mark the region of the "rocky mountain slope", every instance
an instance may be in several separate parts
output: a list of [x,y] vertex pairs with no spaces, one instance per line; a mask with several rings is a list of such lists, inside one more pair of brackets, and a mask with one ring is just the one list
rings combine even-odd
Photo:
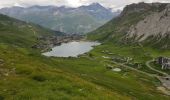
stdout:
[[111,19],[119,14],[119,12],[114,12],[114,13],[109,9],[105,8],[99,4],[97,3],[95,3],[87,6],[83,6],[76,8],[72,8],[61,6],[63,7],[49,6],[34,6],[27,8],[18,7],[4,8],[0,9],[0,13],[25,21],[35,23],[51,29],[61,31],[67,33],[84,33],[89,32],[93,30],[102,25]]
[[144,18],[144,20],[139,21],[135,26],[131,26],[130,31],[129,29],[128,35],[130,35],[130,37],[135,36],[133,35],[137,35],[136,39],[140,40],[138,41],[142,41],[144,40],[148,37],[152,35],[154,36],[161,35],[159,36],[164,37],[169,34],[170,34],[170,5],[167,5],[167,7],[165,7],[165,9],[159,12],[154,12],[148,16]]
[[146,45],[158,48],[165,49],[170,49],[170,4],[154,3],[150,4],[144,3],[140,3],[138,4],[133,4],[126,6],[120,16],[112,20],[103,26],[89,34],[89,38],[93,39],[97,39],[102,40],[110,38],[112,41],[123,44],[139,44]]

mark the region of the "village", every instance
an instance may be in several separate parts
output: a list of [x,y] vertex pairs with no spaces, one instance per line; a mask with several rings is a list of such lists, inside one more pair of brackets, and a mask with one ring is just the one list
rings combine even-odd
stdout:
[[[111,62],[113,64],[109,64],[105,65],[106,69],[109,70],[118,72],[124,69],[125,68],[147,75],[151,77],[155,77],[156,78],[161,82],[162,86],[157,88],[165,93],[165,94],[170,95],[170,74],[168,73],[166,73],[170,71],[170,58],[166,57],[158,57],[152,60],[150,60],[145,63],[135,62],[135,60],[133,58],[129,57],[125,57],[118,54],[115,54],[107,50],[104,50],[100,52],[106,55],[101,57],[106,60]],[[145,70],[142,69],[146,69],[144,67],[148,68]]]
[[170,58],[166,57],[158,57],[157,62],[157,64],[161,65],[161,68],[164,69],[170,69]]
[[41,36],[37,38],[37,43],[31,47],[35,49],[40,49],[42,53],[43,52],[51,50],[51,48],[55,47],[53,46],[58,46],[62,44],[62,43],[66,43],[72,41],[78,41],[84,38],[84,36],[83,35],[73,34],[69,35],[67,34],[63,34],[65,35],[57,36],[49,36],[47,37]]

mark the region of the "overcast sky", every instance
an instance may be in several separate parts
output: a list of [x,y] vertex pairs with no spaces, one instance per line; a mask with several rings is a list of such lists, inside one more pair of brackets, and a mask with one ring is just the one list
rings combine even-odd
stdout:
[[98,2],[99,3],[106,7],[112,8],[114,9],[121,8],[128,4],[140,2],[164,2],[165,3],[169,2],[170,4],[170,0],[0,0],[0,8],[4,7],[19,6],[26,7],[34,5],[42,5],[44,6],[49,5],[53,5],[60,6],[64,5],[72,7],[77,7],[83,5],[87,5],[89,4]]

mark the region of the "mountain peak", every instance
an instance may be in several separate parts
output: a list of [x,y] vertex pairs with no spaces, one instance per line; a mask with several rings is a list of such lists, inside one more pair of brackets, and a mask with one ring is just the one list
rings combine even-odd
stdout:
[[96,2],[97,3],[93,3],[89,5],[98,6],[103,6],[101,4]]
[[102,8],[103,9],[107,9],[100,4],[98,3],[92,3],[92,4],[80,6],[79,8],[83,8],[94,9],[101,9]]
[[166,7],[167,3],[147,3],[142,2],[138,3],[134,3],[126,6],[123,11],[121,15],[126,15],[131,13],[145,11],[153,9],[156,10],[157,9],[158,10],[162,10],[160,8],[164,9]]
[[99,3],[93,3],[89,5],[88,6],[88,7],[99,8],[106,8],[104,7]]

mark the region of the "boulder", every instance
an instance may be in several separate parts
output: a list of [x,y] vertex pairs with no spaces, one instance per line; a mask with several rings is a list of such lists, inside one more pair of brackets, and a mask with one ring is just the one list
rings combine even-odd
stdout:
[[4,62],[4,60],[2,59],[0,59],[0,64],[3,64]]

